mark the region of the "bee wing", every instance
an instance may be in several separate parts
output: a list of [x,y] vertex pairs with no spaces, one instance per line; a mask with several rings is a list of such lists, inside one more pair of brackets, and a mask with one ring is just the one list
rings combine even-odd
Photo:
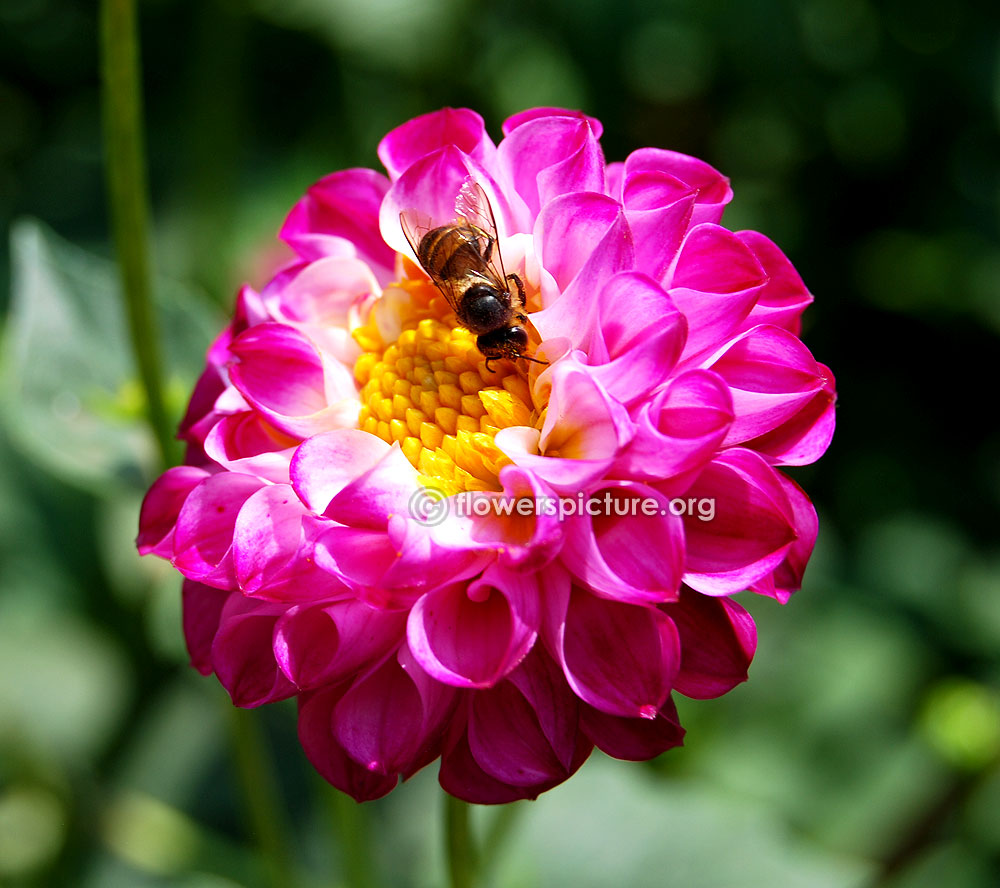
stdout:
[[453,311],[458,313],[461,294],[456,289],[452,281],[443,279],[424,265],[420,258],[419,246],[424,236],[431,230],[436,227],[430,217],[415,210],[410,209],[400,212],[400,222],[403,233],[413,252],[414,258],[446,299]]
[[508,290],[505,271],[500,253],[496,223],[493,210],[485,190],[469,176],[463,185],[456,199],[456,214],[470,225],[482,233],[484,242],[483,247],[484,251],[489,250],[488,264],[495,280],[492,282],[502,290]]

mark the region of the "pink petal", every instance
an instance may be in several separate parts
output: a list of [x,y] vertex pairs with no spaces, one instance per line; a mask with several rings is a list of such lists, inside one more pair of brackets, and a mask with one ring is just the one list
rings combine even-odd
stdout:
[[297,449],[291,463],[290,472],[292,483],[298,496],[314,513],[323,514],[334,497],[358,478],[376,466],[391,451],[391,445],[374,435],[357,429],[340,429],[316,435],[303,442]]
[[654,480],[671,478],[698,468],[714,456],[726,435],[733,417],[732,401],[729,389],[718,375],[707,371],[691,370],[677,376],[648,404],[641,408],[635,420],[635,436],[616,461],[614,471],[615,476]]
[[398,774],[385,775],[364,768],[348,756],[333,734],[333,711],[342,694],[342,689],[324,689],[314,693],[299,695],[298,735],[307,757],[324,779],[359,802],[372,800],[386,795],[398,784]]
[[663,610],[673,619],[681,638],[681,666],[675,684],[676,690],[686,696],[698,699],[706,699],[720,696],[747,679],[749,666],[755,652],[757,639],[755,625],[749,614],[738,604],[730,599],[706,596],[685,587],[678,602],[662,606]]
[[814,508],[808,497],[796,483],[782,474],[777,473],[791,506],[797,539],[789,549],[785,558],[771,574],[751,586],[754,592],[775,598],[782,603],[787,602],[791,595],[801,587],[804,573],[818,534],[818,519]]
[[780,249],[764,235],[754,231],[740,231],[736,236],[753,251],[768,277],[767,282],[758,295],[758,301],[745,322],[747,328],[763,323],[779,326],[798,336],[801,325],[801,313],[814,300],[798,273]]
[[586,116],[544,116],[521,120],[506,136],[499,146],[497,154],[498,164],[510,186],[518,193],[525,203],[531,218],[537,217],[541,209],[558,196],[575,192],[605,192],[604,161],[598,138]]
[[708,164],[696,158],[676,152],[655,148],[643,148],[634,152],[626,159],[624,175],[626,181],[640,171],[663,172],[677,179],[696,192],[697,196],[692,217],[692,225],[706,222],[719,223],[725,206],[733,197],[728,179]]
[[279,670],[272,647],[272,640],[275,623],[285,609],[283,605],[259,604],[237,596],[231,596],[223,609],[219,629],[214,638],[211,651],[212,666],[220,682],[229,693],[235,705],[243,707],[253,707],[292,696],[297,690]]
[[206,455],[220,465],[230,471],[254,475],[273,482],[287,482],[289,475],[289,465],[294,449],[294,441],[272,427],[253,411],[245,411],[222,417],[205,436],[204,447]]
[[357,601],[342,601],[325,605],[291,607],[277,622],[274,633],[274,649],[277,661],[284,674],[299,688],[312,688],[341,681],[379,661],[398,648],[404,637],[406,616],[402,613],[377,610]]
[[621,760],[634,761],[647,761],[672,748],[682,745],[685,732],[680,724],[674,703],[669,697],[653,718],[623,717],[606,713],[586,704],[581,705],[581,728],[597,747],[608,755]]
[[603,127],[599,120],[589,116],[580,111],[548,106],[530,108],[506,118],[502,126],[502,131],[506,137],[521,125],[540,118],[563,117],[585,120],[593,133],[595,138],[599,139],[603,132]]
[[207,477],[191,492],[179,514],[175,531],[173,565],[186,577],[217,588],[232,588],[237,581],[231,555],[234,529],[238,514],[245,501],[263,485],[263,481],[248,475],[224,473]]
[[306,194],[293,208],[286,219],[279,235],[303,260],[314,261],[330,255],[356,255],[374,269],[381,281],[390,280],[394,264],[393,251],[381,240],[378,228],[378,211],[390,183],[385,176],[373,170],[356,168],[336,172],[324,177],[309,188]]
[[453,699],[454,691],[438,684],[433,691],[434,699],[425,698],[409,670],[404,668],[395,657],[390,657],[378,669],[355,681],[334,708],[334,736],[350,757],[370,771],[387,775],[413,771],[417,761],[425,757],[427,744],[440,743],[443,718],[447,711],[447,703]]
[[447,145],[417,160],[393,183],[380,209],[379,225],[382,236],[390,247],[415,259],[400,224],[400,214],[404,212],[426,219],[429,226],[450,225],[457,218],[456,199],[470,177],[483,188],[494,214],[499,237],[513,233],[510,221],[511,216],[507,198],[484,167],[454,145]]
[[807,465],[819,459],[827,449],[832,439],[836,421],[835,411],[836,403],[835,380],[830,370],[825,365],[817,364],[818,370],[823,379],[823,388],[795,414],[779,427],[759,437],[746,442],[746,446],[761,453],[776,465]]
[[698,192],[666,172],[640,170],[629,175],[624,182],[622,199],[636,248],[636,265],[658,281],[663,278],[674,259],[684,236],[690,227]]
[[211,645],[219,626],[223,607],[230,596],[237,593],[217,589],[185,579],[182,586],[183,616],[183,630],[191,664],[203,675],[212,673],[211,652]]
[[140,555],[153,554],[169,559],[173,554],[175,526],[183,504],[193,489],[210,475],[206,470],[189,466],[177,466],[169,469],[156,480],[144,498],[140,512],[139,529],[136,544]]
[[539,594],[534,574],[509,571],[496,566],[488,569],[480,579],[466,586],[459,584],[428,593],[417,601],[410,613],[407,634],[410,649],[421,666],[436,680],[457,687],[491,687],[520,663],[534,643],[540,620],[538,605]]
[[[567,533],[561,561],[586,588],[603,597],[632,604],[642,604],[676,600],[684,567],[684,538],[683,523],[678,515],[672,514],[668,498],[648,486],[629,482],[606,482],[588,494],[586,514],[576,514],[566,522]],[[655,514],[644,514],[654,508]]]
[[732,233],[717,225],[705,223],[692,228],[684,239],[673,270],[665,284],[672,300],[688,320],[688,335],[684,355],[689,357],[711,347],[717,347],[731,335],[748,315],[767,279],[766,274],[750,249]]
[[615,602],[598,597],[574,587],[566,612],[564,622],[556,637],[556,652],[570,687],[584,701],[609,714],[653,719],[668,697],[679,666],[680,648],[678,633],[671,620],[655,608]]
[[411,166],[425,156],[447,146],[452,146],[490,168],[497,150],[485,130],[484,123],[480,115],[469,109],[444,108],[415,118],[392,130],[383,138],[378,147],[378,155],[393,181],[397,179]]
[[683,581],[698,591],[712,595],[727,595],[746,589],[780,564],[797,537],[792,509],[780,477],[757,453],[733,447],[718,456],[705,469],[686,494],[693,501],[712,502],[714,514],[705,520],[697,511],[691,509],[684,517],[687,548],[687,572]]
[[819,366],[808,350],[795,335],[778,327],[760,326],[741,334],[703,362],[704,366],[721,375],[731,390],[735,417],[724,442],[728,446],[763,435],[775,429],[802,409],[823,387],[824,381]]
[[347,367],[333,362],[324,362],[314,345],[294,328],[284,324],[268,323],[251,328],[234,341],[230,350],[239,361],[229,369],[231,381],[242,396],[278,430],[294,437],[304,437],[332,429],[356,425],[359,407],[353,375]]

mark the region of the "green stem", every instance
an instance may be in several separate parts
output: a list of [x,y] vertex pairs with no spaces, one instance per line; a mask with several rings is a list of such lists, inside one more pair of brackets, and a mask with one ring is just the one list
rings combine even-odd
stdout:
[[474,888],[475,882],[476,854],[470,824],[470,806],[465,802],[446,794],[445,798],[446,844],[448,867],[451,888]]
[[343,792],[324,785],[326,794],[331,800],[341,851],[341,860],[344,872],[344,882],[348,888],[375,888],[379,883],[371,852],[371,837],[367,813],[364,807]]
[[275,888],[293,888],[297,883],[291,863],[292,858],[287,845],[282,813],[284,809],[280,801],[276,780],[269,766],[269,758],[257,720],[256,714],[230,705],[225,701],[230,716],[235,763],[248,811],[248,826],[260,849],[269,884]]
[[142,126],[138,36],[134,0],[102,0],[100,21],[105,153],[109,208],[134,359],[145,392],[147,419],[156,442],[163,466],[173,463],[174,444],[164,400],[159,338],[153,306],[149,254],[148,195]]

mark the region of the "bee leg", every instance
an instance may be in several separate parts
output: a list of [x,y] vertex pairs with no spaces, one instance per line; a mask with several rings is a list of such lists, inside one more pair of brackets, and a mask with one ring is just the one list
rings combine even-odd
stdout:
[[519,276],[513,273],[511,273],[506,275],[506,280],[513,280],[517,288],[522,306],[525,304],[526,298],[524,286]]
[[498,360],[494,357],[486,357],[485,363],[486,371],[489,373],[493,372],[492,367],[491,369],[490,362],[493,360]]

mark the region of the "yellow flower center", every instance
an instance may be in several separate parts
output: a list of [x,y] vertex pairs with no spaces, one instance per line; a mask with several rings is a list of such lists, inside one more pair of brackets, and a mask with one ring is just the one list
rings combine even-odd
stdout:
[[[435,286],[424,279],[404,279],[382,294],[393,305],[393,324],[379,324],[377,307],[366,325],[355,330],[354,338],[365,351],[355,363],[354,373],[361,390],[359,428],[392,443],[396,442],[419,473],[421,482],[448,495],[462,491],[499,490],[498,471],[511,461],[495,446],[494,437],[501,428],[536,424],[538,420],[526,375],[511,360],[492,361],[493,370],[487,372],[485,358],[476,347],[476,335],[458,325],[456,317]],[[395,341],[387,341],[386,326],[399,328]]]

